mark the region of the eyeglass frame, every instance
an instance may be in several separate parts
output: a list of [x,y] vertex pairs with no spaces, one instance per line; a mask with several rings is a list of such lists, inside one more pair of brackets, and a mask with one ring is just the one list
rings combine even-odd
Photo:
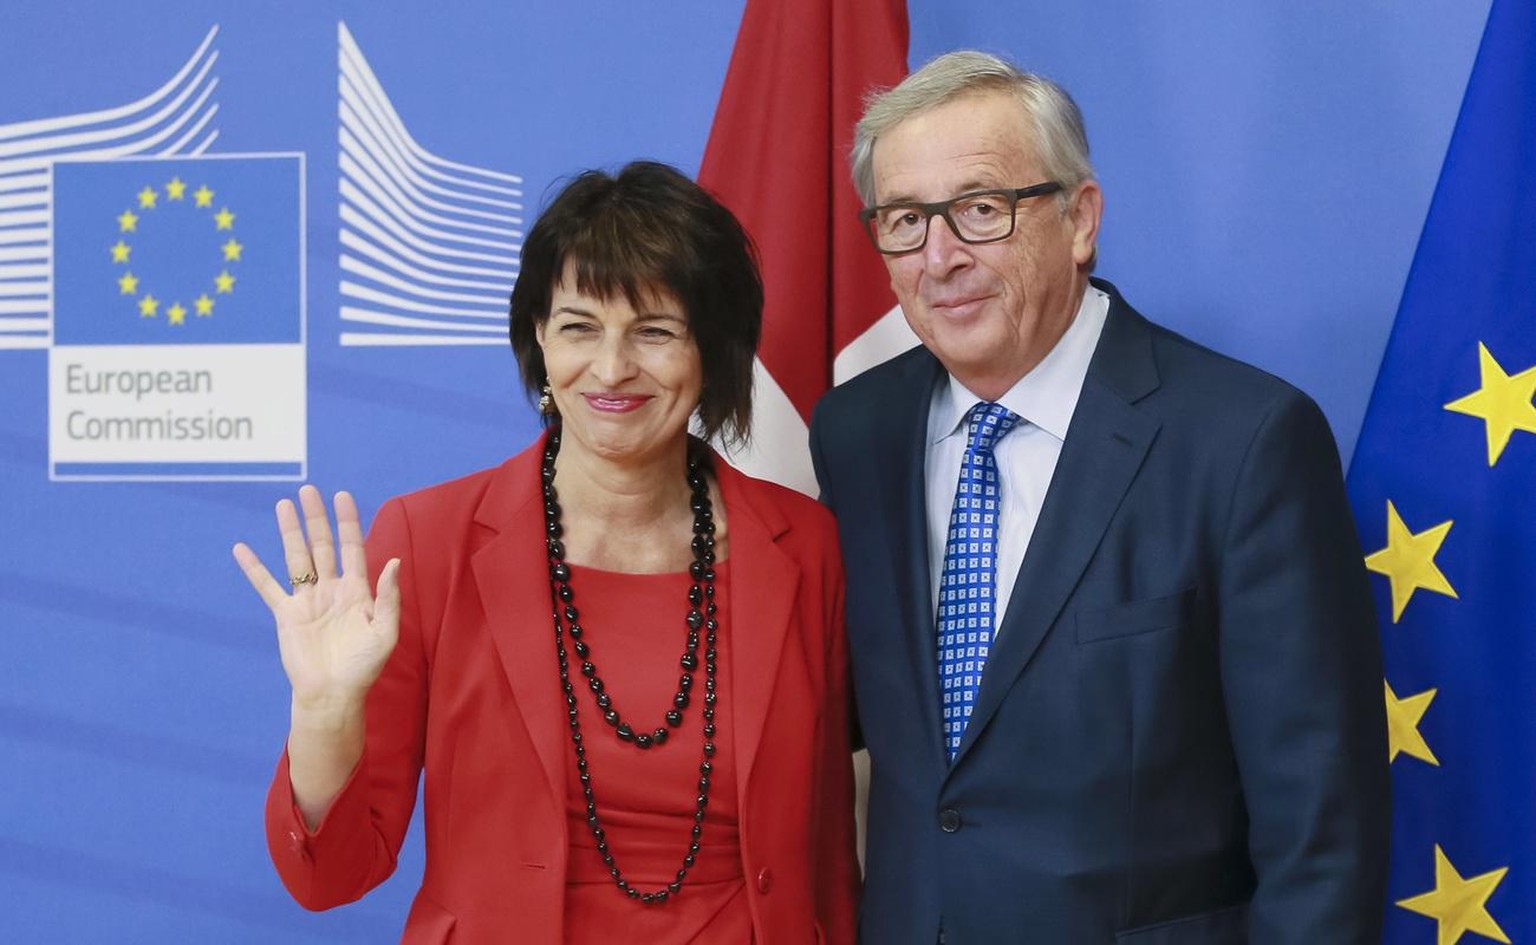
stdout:
[[[969,245],[980,245],[1009,239],[1016,229],[1017,203],[1023,200],[1063,192],[1066,188],[1060,181],[1046,181],[1021,188],[990,188],[967,192],[945,200],[935,202],[899,201],[863,208],[858,215],[863,228],[877,252],[886,255],[902,255],[918,251],[925,248],[932,220],[936,216],[941,217],[958,240]],[[1006,232],[998,236],[976,239],[965,236],[950,215],[950,210],[955,203],[989,194],[1009,196],[1010,223]],[[878,213],[893,208],[902,208],[919,211],[924,215],[922,238],[915,246],[894,250],[883,249],[871,224]]]

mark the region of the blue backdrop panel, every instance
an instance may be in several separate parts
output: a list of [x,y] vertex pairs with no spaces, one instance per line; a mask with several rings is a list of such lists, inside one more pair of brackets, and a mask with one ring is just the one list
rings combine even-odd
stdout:
[[[76,221],[72,201],[84,193],[49,176],[56,161],[116,170],[149,157],[199,169],[221,156],[303,155],[303,290],[306,318],[308,474],[323,490],[353,489],[368,516],[386,496],[492,464],[529,441],[536,427],[494,316],[515,271],[519,237],[553,185],[575,170],[649,156],[696,171],[741,14],[741,0],[634,3],[145,3],[9,4],[0,9],[0,457],[0,941],[39,942],[382,942],[396,937],[421,867],[414,836],[396,878],[357,906],[313,917],[289,901],[268,865],[261,828],[262,796],[286,728],[287,693],[268,620],[227,554],[241,537],[275,561],[270,509],[293,483],[49,481],[48,347],[70,336],[49,321],[82,265],[102,267],[89,285],[112,298],[116,204],[101,222]],[[913,62],[958,45],[999,50],[1064,82],[1083,104],[1107,200],[1101,270],[1150,316],[1298,382],[1322,401],[1349,455],[1487,13],[1487,2],[1305,3],[1259,10],[1206,0],[1167,4],[911,0]],[[257,195],[230,209],[255,215],[268,204]],[[132,317],[93,331],[137,332]]]

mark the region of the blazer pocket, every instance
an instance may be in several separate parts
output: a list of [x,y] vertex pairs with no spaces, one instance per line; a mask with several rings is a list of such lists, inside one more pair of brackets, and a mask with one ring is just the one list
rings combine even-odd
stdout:
[[1248,905],[1245,903],[1214,912],[1122,932],[1116,935],[1116,945],[1245,945],[1248,941]]
[[1186,623],[1194,608],[1196,589],[1191,587],[1177,593],[1161,597],[1130,602],[1108,607],[1079,612],[1076,616],[1076,639],[1079,644],[1154,632]]

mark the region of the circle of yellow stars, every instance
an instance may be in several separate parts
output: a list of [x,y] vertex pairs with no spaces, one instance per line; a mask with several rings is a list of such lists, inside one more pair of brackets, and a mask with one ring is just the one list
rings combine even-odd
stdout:
[[[1507,866],[1464,878],[1438,843],[1434,848],[1435,887],[1429,891],[1397,902],[1399,907],[1437,920],[1437,945],[1454,945],[1468,932],[1505,944],[1511,941],[1489,911],[1486,904],[1509,870]],[[1484,423],[1488,466],[1495,468],[1515,432],[1536,433],[1536,364],[1510,375],[1485,344],[1478,343],[1479,388],[1443,406],[1445,410],[1481,419]],[[1458,593],[1434,560],[1455,524],[1450,519],[1415,532],[1408,526],[1391,500],[1387,501],[1387,546],[1365,557],[1367,569],[1385,576],[1390,584],[1395,625],[1419,589],[1458,599]],[[1433,689],[1400,698],[1384,680],[1390,765],[1402,754],[1438,768],[1440,764],[1418,727],[1439,690]]]
[[193,318],[212,318],[217,304],[217,296],[233,294],[237,280],[230,270],[232,264],[240,262],[245,247],[234,237],[235,215],[226,205],[214,210],[215,192],[204,183],[189,193],[189,185],[177,176],[165,183],[162,190],[146,184],[135,196],[135,205],[116,216],[119,238],[110,248],[111,263],[125,268],[117,279],[119,294],[134,298],[140,318],[157,318],[164,312],[167,326],[185,326],[189,310],[180,298],[173,298],[168,305],[144,286],[131,269],[133,246],[129,241],[149,215],[161,208],[162,196],[167,206],[187,205],[189,195],[192,209],[208,211],[216,231],[230,234],[220,248],[222,266],[219,272],[196,298],[190,300]]

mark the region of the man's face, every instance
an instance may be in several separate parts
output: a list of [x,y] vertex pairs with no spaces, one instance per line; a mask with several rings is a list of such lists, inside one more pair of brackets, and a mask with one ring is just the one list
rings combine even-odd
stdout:
[[[952,374],[975,394],[992,400],[1000,396],[1049,352],[1074,318],[1087,278],[1101,206],[1098,186],[1090,180],[1065,194],[1066,213],[1055,195],[1018,202],[1014,233],[1004,241],[974,245],[961,242],[940,216],[930,219],[926,246],[910,253],[885,257],[893,288],[911,328]],[[933,203],[976,190],[1025,187],[1046,181],[1023,109],[1010,95],[990,92],[965,96],[909,118],[877,138],[872,157],[876,204],[907,200]]]

